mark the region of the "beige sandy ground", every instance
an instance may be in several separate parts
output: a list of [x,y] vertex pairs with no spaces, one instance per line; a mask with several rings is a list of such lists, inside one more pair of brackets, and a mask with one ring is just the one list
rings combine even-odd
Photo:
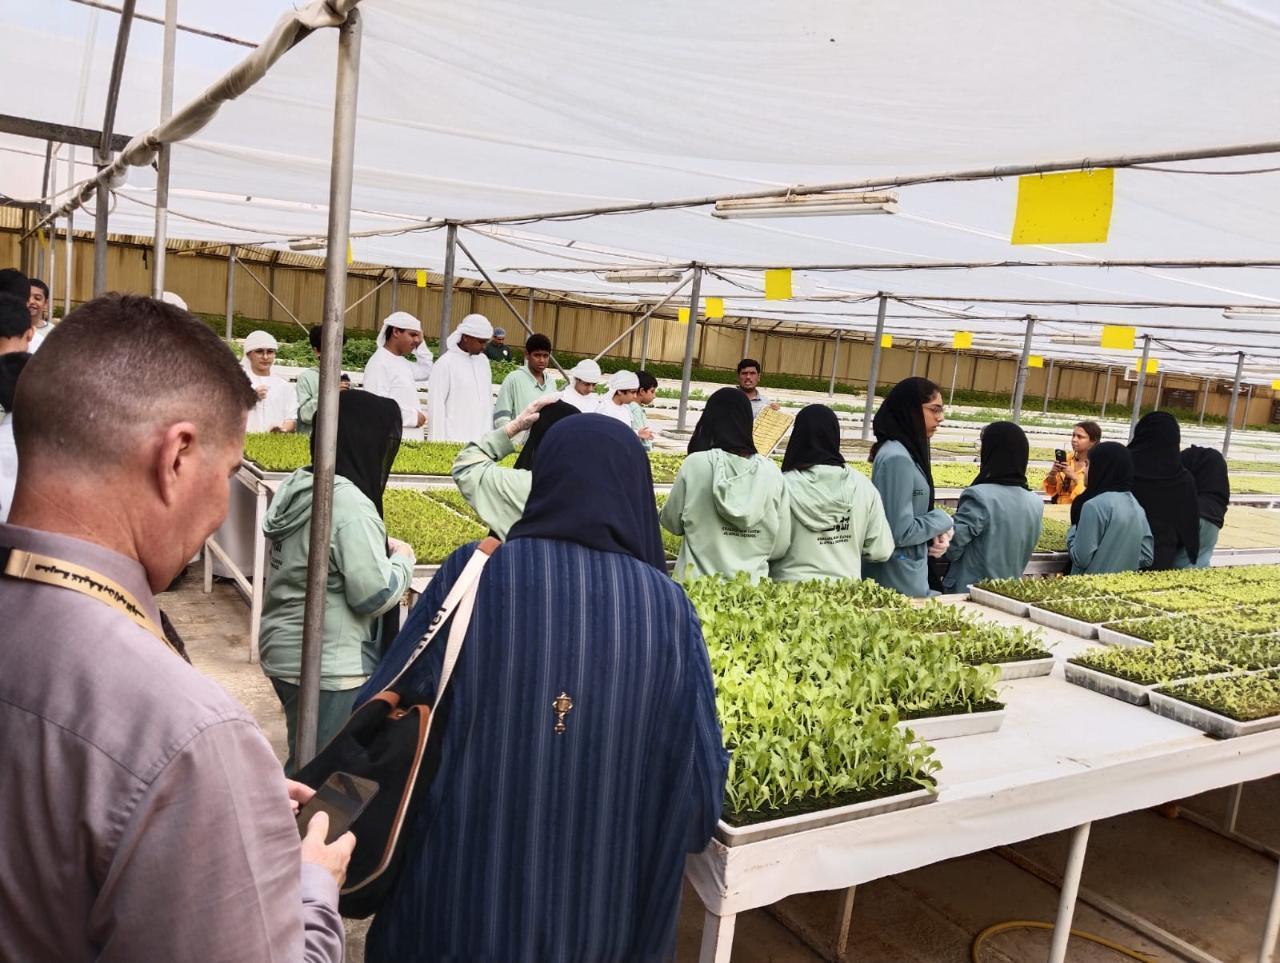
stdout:
[[[1155,921],[1227,963],[1256,960],[1276,863],[1183,819],[1170,819],[1145,811],[1095,824],[1083,885]],[[863,886],[857,891],[848,959],[862,963],[967,963],[972,936],[988,925],[1007,919],[1052,920],[1058,892],[993,851],[953,860]],[[212,595],[203,595],[193,567],[192,576],[176,591],[162,597],[162,604],[186,639],[196,666],[220,682],[255,715],[283,759],[284,721],[273,693],[256,666],[247,662],[247,609],[231,587],[217,584]],[[734,963],[759,963],[821,960],[770,912],[759,910],[739,917],[733,955]],[[1248,786],[1242,807],[1241,830],[1280,847],[1280,787],[1274,779]],[[1046,958],[1047,934],[1026,931],[1004,934],[986,945],[982,963],[1029,963]],[[1081,929],[1099,933],[1163,962],[1179,959],[1105,915],[1081,904],[1075,923]],[[822,935],[833,932],[839,894],[825,893],[786,900],[782,909]],[[686,889],[679,929],[678,960],[696,961],[703,913],[695,895]],[[1056,835],[1019,843],[1016,851],[1059,872],[1065,862],[1066,836]],[[1071,963],[1114,963],[1121,956],[1073,939],[1068,958]],[[350,925],[349,960],[362,961],[364,924]],[[1198,808],[1220,810],[1224,792],[1194,802]]]

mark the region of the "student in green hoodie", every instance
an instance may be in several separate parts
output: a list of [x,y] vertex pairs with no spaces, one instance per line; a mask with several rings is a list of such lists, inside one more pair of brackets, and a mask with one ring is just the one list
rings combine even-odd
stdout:
[[500,387],[494,405],[494,428],[501,428],[515,418],[534,400],[540,397],[558,394],[555,380],[546,373],[552,359],[552,343],[546,335],[534,333],[525,342],[525,364],[506,375]]
[[725,387],[711,395],[690,439],[687,456],[680,469],[659,518],[665,530],[684,537],[675,568],[677,578],[718,574],[730,577],[743,570],[755,581],[769,574],[769,562],[783,557],[791,540],[792,522],[787,487],[776,464],[757,454],[753,440],[751,402],[739,388]]
[[939,558],[946,551],[952,527],[951,516],[934,506],[929,439],[943,422],[945,412],[939,387],[927,378],[912,377],[898,383],[889,393],[874,416],[873,428],[877,441],[871,450],[872,482],[880,493],[895,543],[894,553],[884,562],[868,563],[867,576],[910,597],[926,597],[941,590],[941,581],[931,587],[928,558]]
[[980,436],[980,470],[972,485],[962,492],[954,518],[954,533],[945,557],[951,564],[942,581],[945,593],[965,593],[973,583],[988,579],[1020,578],[1025,570],[1041,533],[1044,501],[1041,493],[1029,491],[1026,477],[1029,443],[1023,430],[1013,422],[999,421],[986,425]]
[[1128,447],[1114,442],[1102,442],[1090,451],[1089,483],[1084,493],[1072,502],[1067,539],[1072,574],[1104,574],[1143,569],[1151,566],[1154,556],[1154,541],[1147,515],[1133,493],[1134,463]]
[[[580,414],[577,408],[560,400],[556,394],[535,398],[512,420],[464,447],[456,457],[452,467],[454,481],[464,498],[498,538],[505,541],[509,531],[523,515],[532,485],[532,468],[542,438],[551,427],[564,417]],[[527,431],[529,435],[512,468],[503,467],[498,463],[515,451],[513,439]]]
[[817,579],[860,579],[862,558],[882,562],[891,556],[895,544],[878,491],[864,475],[848,467],[840,450],[839,420],[831,409],[823,405],[810,405],[800,411],[794,422],[781,469],[788,490],[793,525],[791,542],[784,556],[770,564],[770,577],[783,582]]
[[[341,727],[354,708],[356,695],[376,666],[382,649],[381,616],[397,606],[411,583],[415,558],[408,544],[388,538],[382,516],[382,497],[401,436],[401,414],[394,401],[353,389],[340,395],[329,570],[326,591],[317,745],[324,746]],[[260,667],[272,683],[285,711],[290,751],[285,772],[293,773],[313,486],[312,469],[308,466],[291,474],[279,487],[262,528],[271,543],[260,638]]]

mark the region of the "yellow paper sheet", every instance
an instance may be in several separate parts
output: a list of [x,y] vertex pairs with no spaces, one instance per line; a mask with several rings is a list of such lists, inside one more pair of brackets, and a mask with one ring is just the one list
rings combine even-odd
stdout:
[[953,347],[958,350],[968,349],[972,347],[973,341],[973,336],[972,332],[962,331],[956,331],[953,335]]
[[786,300],[792,298],[792,269],[771,269],[765,271],[765,300]]
[[1016,213],[1011,238],[1011,244],[1044,244],[1105,243],[1108,238],[1113,201],[1114,171],[1110,169],[1024,176],[1019,178]]
[[427,288],[428,272],[422,269],[416,270],[416,286],[419,288]]
[[725,310],[724,299],[720,297],[707,297],[705,300],[705,311],[707,319],[719,319],[725,317]]
[[766,456],[772,453],[791,426],[794,420],[793,416],[781,410],[766,407],[755,420],[753,426],[753,439],[758,453]]
[[1028,358],[1028,368],[1044,368],[1044,360],[1042,356],[1030,355]]
[[1272,380],[1271,387],[1273,391],[1280,391],[1280,380]]
[[[1146,373],[1151,374],[1157,373],[1159,368],[1159,360],[1155,358],[1149,358],[1147,362]],[[1142,370],[1142,363],[1141,358],[1135,360],[1134,369],[1137,373]]]
[[1131,350],[1135,349],[1136,329],[1130,326],[1114,325],[1104,325],[1101,337],[1101,347],[1105,349],[1126,350]]
[[893,348],[893,336],[888,334],[881,335],[881,349]]
[[354,256],[353,245],[349,240],[347,251],[347,256],[346,261],[348,265],[354,264]]
[[677,318],[679,324],[686,325],[689,323],[690,315],[690,308],[686,307],[678,307]]

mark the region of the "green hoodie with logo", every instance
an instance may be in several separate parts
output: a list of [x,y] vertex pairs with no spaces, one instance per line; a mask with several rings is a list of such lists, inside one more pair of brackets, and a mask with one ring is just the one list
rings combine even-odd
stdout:
[[684,537],[674,571],[678,578],[719,574],[730,578],[742,570],[754,581],[769,574],[769,561],[782,557],[791,541],[792,523],[787,487],[775,462],[758,455],[745,458],[717,449],[691,454],[684,460],[660,516],[661,525],[669,532]]
[[866,477],[846,466],[818,465],[804,470],[784,472],[793,523],[790,544],[785,554],[770,565],[770,577],[780,581],[800,581],[818,579],[860,579],[863,557],[876,562],[887,560],[893,552],[894,542],[879,493]]
[[[377,662],[379,617],[398,603],[412,582],[412,560],[399,555],[388,557],[386,529],[372,502],[343,476],[334,476],[333,517],[326,596],[320,688],[332,691],[356,687],[371,673]],[[260,658],[264,675],[296,684],[300,676],[302,632],[313,491],[312,472],[301,469],[286,478],[275,495],[262,527],[271,544],[260,635]]]

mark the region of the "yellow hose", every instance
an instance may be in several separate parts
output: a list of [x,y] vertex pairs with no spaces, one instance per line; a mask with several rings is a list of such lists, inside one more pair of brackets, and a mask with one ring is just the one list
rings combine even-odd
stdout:
[[[1019,920],[1012,920],[995,924],[981,931],[975,938],[971,947],[971,963],[980,963],[979,952],[983,943],[992,936],[1014,929],[1037,929],[1054,930],[1054,924],[1039,921]],[[1069,933],[1074,936],[1109,949],[1127,958],[1145,963],[1156,963],[1155,959],[1113,942],[1103,937],[1072,928]]]

